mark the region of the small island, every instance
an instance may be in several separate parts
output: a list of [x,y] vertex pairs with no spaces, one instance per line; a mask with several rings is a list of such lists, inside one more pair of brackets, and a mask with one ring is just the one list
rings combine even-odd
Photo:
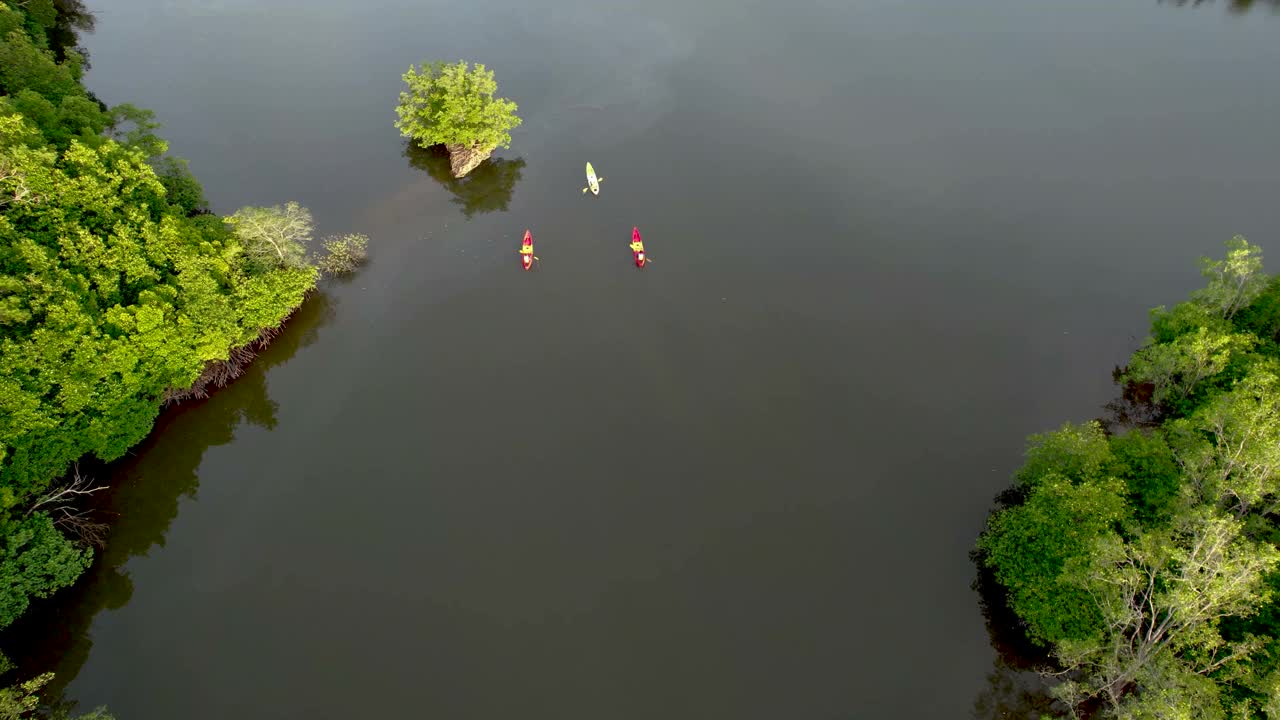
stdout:
[[470,67],[465,61],[449,64],[438,62],[410,67],[402,77],[409,88],[400,94],[395,125],[402,133],[423,147],[443,146],[449,152],[451,172],[455,178],[463,177],[491,155],[497,147],[509,148],[511,139],[509,131],[522,123],[516,114],[517,104],[509,100],[492,97],[497,88],[493,73],[480,63]]

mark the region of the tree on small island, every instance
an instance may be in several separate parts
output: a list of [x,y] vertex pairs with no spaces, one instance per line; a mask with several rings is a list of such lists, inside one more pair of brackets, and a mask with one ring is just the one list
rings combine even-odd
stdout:
[[450,64],[439,62],[410,67],[403,77],[409,89],[400,93],[396,125],[404,136],[412,138],[424,147],[443,145],[449,150],[451,171],[455,177],[462,177],[482,162],[498,147],[510,148],[510,131],[522,122],[515,112],[518,106],[510,100],[492,97],[497,85],[493,75],[482,63],[470,68],[465,61]]

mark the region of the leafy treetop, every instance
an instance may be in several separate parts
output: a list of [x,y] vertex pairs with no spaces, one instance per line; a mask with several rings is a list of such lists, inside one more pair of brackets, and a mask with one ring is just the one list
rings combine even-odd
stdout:
[[482,63],[470,68],[465,61],[449,64],[438,62],[420,67],[412,66],[402,76],[409,89],[401,92],[395,125],[404,136],[412,138],[425,147],[439,144],[484,149],[510,146],[510,131],[522,122],[516,114],[517,104],[509,100],[492,97],[497,85],[493,74]]

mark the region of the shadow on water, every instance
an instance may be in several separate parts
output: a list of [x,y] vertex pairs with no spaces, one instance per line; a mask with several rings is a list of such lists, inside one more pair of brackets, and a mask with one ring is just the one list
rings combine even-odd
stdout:
[[461,207],[462,211],[467,218],[479,213],[507,210],[515,186],[519,181],[526,163],[523,158],[507,159],[488,159],[462,178],[454,178],[451,173],[448,152],[441,147],[423,148],[412,142],[407,142],[403,153],[412,167],[422,170],[446,188],[454,197],[453,202]]
[[[1246,13],[1255,8],[1264,9],[1280,13],[1280,0],[1228,0],[1225,4],[1230,12],[1239,14]],[[1214,5],[1218,4],[1217,0],[1157,0],[1157,4],[1179,7],[1187,6],[1194,7],[1205,5]]]
[[[1102,706],[1098,702],[1090,701],[1075,709],[1075,714],[1065,705],[1053,698],[1049,691],[1053,684],[1040,673],[1060,670],[1046,648],[1035,645],[1029,640],[1019,619],[1007,603],[1007,595],[990,570],[984,566],[981,554],[975,551],[970,554],[977,568],[977,576],[972,586],[978,596],[991,644],[996,654],[991,671],[987,674],[987,685],[975,699],[971,716],[975,720],[1035,720],[1072,717],[1087,720],[1096,717]],[[997,499],[997,508],[1006,506]]]
[[978,596],[991,644],[996,653],[991,672],[987,675],[987,686],[974,701],[972,716],[975,720],[1038,720],[1043,716],[1062,717],[1067,709],[1048,694],[1049,686],[1036,671],[1051,666],[1052,660],[1045,650],[1029,641],[1017,617],[1006,603],[1006,594],[989,569],[984,567],[981,555],[976,551],[971,554],[977,568],[977,576],[972,586]]
[[199,468],[206,449],[231,442],[243,422],[270,430],[276,426],[277,405],[268,395],[267,370],[288,362],[299,349],[315,342],[319,329],[334,316],[333,300],[323,292],[313,294],[289,321],[282,333],[264,350],[239,379],[204,400],[184,403],[161,414],[151,434],[124,459],[93,471],[92,476],[109,482],[111,489],[98,500],[96,509],[111,528],[105,546],[96,552],[93,565],[75,585],[33,605],[30,611],[4,633],[1,645],[18,666],[22,678],[52,670],[56,676],[46,689],[46,697],[58,698],[87,661],[92,647],[90,628],[100,610],[121,608],[131,600],[133,587],[126,564],[133,556],[146,556],[154,547],[163,547],[170,524],[177,517],[182,499],[195,500],[199,485]]

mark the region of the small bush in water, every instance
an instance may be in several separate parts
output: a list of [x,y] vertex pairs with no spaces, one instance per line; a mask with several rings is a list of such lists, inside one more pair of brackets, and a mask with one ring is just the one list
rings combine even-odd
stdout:
[[317,261],[317,265],[323,274],[330,275],[341,275],[350,273],[367,260],[367,253],[368,237],[362,234],[348,234],[327,238],[323,243],[326,253]]

